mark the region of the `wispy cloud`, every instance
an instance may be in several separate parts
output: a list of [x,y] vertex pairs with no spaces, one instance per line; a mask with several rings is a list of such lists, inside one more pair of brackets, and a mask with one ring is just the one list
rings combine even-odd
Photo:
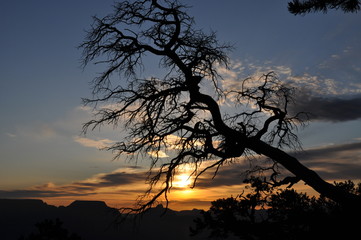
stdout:
[[100,149],[105,147],[109,147],[111,145],[115,143],[113,140],[107,139],[102,139],[96,140],[88,138],[76,136],[74,136],[73,139],[76,142],[82,145],[82,146],[94,148]]
[[7,136],[11,138],[15,138],[18,136],[16,134],[10,133],[6,133]]
[[[330,55],[330,56],[318,65],[318,70],[321,75],[326,77],[331,77],[342,83],[347,89],[351,85],[355,83],[359,83],[361,75],[361,60],[360,55],[361,49],[360,44],[356,43]],[[361,93],[361,88],[349,88],[349,91],[353,93]]]
[[149,151],[148,154],[153,157],[161,158],[165,158],[169,157],[164,151],[160,150],[158,151]]
[[135,184],[144,184],[146,179],[147,173],[143,168],[122,168],[110,173],[104,173],[98,174],[88,179],[81,181],[75,182],[71,185],[78,187],[87,187],[91,188],[95,190],[99,188],[108,187],[114,187]]
[[40,141],[47,141],[55,138],[59,136],[58,132],[54,123],[39,123],[35,124],[32,124],[20,126],[18,126],[15,133],[9,134],[7,135],[10,137],[16,137],[14,136]]
[[361,142],[356,142],[336,145],[332,145],[311,149],[301,153],[299,153],[297,157],[299,158],[301,162],[312,169],[316,170],[321,176],[327,180],[341,179],[348,180],[361,180]]
[[82,191],[80,192],[72,191],[57,189],[52,190],[40,189],[23,189],[21,190],[0,190],[0,198],[8,199],[15,198],[13,199],[24,198],[45,198],[52,197],[50,198],[65,197],[72,197],[74,198],[80,196],[88,196],[97,194],[94,192],[86,192]]
[[143,193],[146,179],[147,173],[144,169],[135,167],[128,167],[119,169],[113,172],[96,174],[91,178],[63,185],[57,185],[53,183],[48,183],[31,187],[27,189],[7,190],[0,190],[0,198],[40,198],[72,196],[74,197],[81,196],[86,196],[104,193],[105,192],[109,192],[115,194],[120,194],[130,192],[134,192],[139,195]]
[[313,75],[307,72],[300,74],[295,74],[292,68],[286,65],[273,65],[272,62],[259,63],[255,63],[236,61],[232,61],[228,69],[222,66],[217,69],[218,73],[222,76],[222,86],[227,90],[237,90],[241,89],[244,80],[249,78],[253,79],[247,83],[253,83],[255,87],[262,81],[261,76],[270,72],[274,72],[280,80],[286,84],[290,84],[300,89],[306,89],[314,94],[321,95],[341,95],[355,92],[355,89],[347,85],[339,83],[333,78],[317,75]]

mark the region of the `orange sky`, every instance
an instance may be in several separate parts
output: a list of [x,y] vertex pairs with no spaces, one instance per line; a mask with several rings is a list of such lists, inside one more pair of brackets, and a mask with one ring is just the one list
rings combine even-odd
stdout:
[[[149,186],[146,181],[149,169],[143,165],[122,167],[114,171],[99,173],[85,179],[62,184],[50,182],[21,189],[0,190],[0,198],[30,198],[41,199],[49,204],[59,206],[66,206],[75,200],[93,200],[106,202],[109,206],[117,208],[134,207],[139,197],[143,195]],[[246,158],[241,158],[224,164],[219,170],[216,177],[212,179],[215,169],[208,170],[199,177],[195,188],[191,188],[193,178],[188,177],[193,169],[191,165],[181,165],[173,181],[173,187],[168,195],[169,203],[169,208],[176,210],[209,209],[210,202],[220,198],[235,197],[244,191],[248,191],[243,183],[245,172],[251,168],[261,164],[273,163],[263,158],[250,156]],[[353,180],[358,183],[361,179],[360,172],[361,141],[357,141],[346,144],[340,145],[332,145],[309,149],[302,152],[289,153],[296,157],[304,164],[317,172],[321,177],[330,182],[337,181]],[[315,191],[300,181],[294,188],[299,191],[315,195]],[[209,159],[199,166],[199,171],[215,162]],[[153,194],[157,192],[159,185],[154,188]],[[172,149],[166,153],[171,154]],[[286,171],[284,176],[288,176]]]
[[[27,189],[30,191],[39,192],[39,198],[51,205],[61,206],[66,206],[75,200],[93,200],[106,202],[108,206],[117,208],[132,207],[137,203],[137,199],[144,194],[148,187],[145,181],[147,175],[147,171],[129,168],[127,169],[119,169],[111,173],[105,174],[97,174],[92,178],[77,182],[65,185],[56,185],[49,183],[41,186],[37,186]],[[249,191],[242,182],[243,176],[239,171],[244,165],[240,162],[228,165],[221,169],[216,177],[212,179],[213,172],[207,172],[198,179],[198,184],[195,188],[191,188],[193,181],[188,177],[191,172],[191,168],[187,166],[174,178],[173,187],[168,195],[170,209],[177,210],[206,209],[210,208],[210,202],[220,198],[235,197],[243,192],[247,193]],[[296,190],[314,195],[317,193],[302,182],[293,186]],[[166,204],[163,197],[159,203]],[[159,189],[155,186],[154,193]],[[46,195],[48,192],[49,196],[42,196],[41,194]]]

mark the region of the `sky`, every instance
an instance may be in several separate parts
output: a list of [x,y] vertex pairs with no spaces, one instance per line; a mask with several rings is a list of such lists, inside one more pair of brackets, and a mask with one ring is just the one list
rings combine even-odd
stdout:
[[[0,198],[40,198],[50,204],[66,205],[77,199],[106,201],[108,205],[119,207],[130,206],[147,188],[145,181],[149,163],[146,158],[135,162],[122,157],[113,161],[113,153],[98,150],[115,142],[121,137],[116,129],[109,128],[97,129],[85,135],[81,134],[82,124],[92,119],[91,108],[82,105],[82,98],[91,97],[90,81],[103,70],[101,66],[90,65],[85,68],[81,66],[81,50],[77,48],[83,41],[95,15],[101,17],[111,13],[114,1],[76,0],[53,1],[45,0],[6,0],[0,2],[1,53],[0,58]],[[337,11],[331,11],[326,14],[314,13],[303,16],[294,16],[287,11],[287,1],[228,0],[221,3],[215,0],[180,1],[192,7],[187,12],[195,18],[197,28],[207,31],[216,31],[220,42],[230,42],[235,48],[230,54],[231,64],[229,69],[219,69],[225,82],[230,86],[237,86],[241,79],[274,71],[281,80],[291,82],[298,87],[297,104],[292,111],[310,111],[310,123],[304,128],[300,128],[298,134],[305,151],[295,154],[303,164],[315,170],[327,181],[361,180],[361,47],[360,14],[347,14]],[[223,167],[214,181],[209,179],[210,175],[204,175],[195,189],[190,189],[188,179],[182,174],[176,177],[175,189],[170,194],[170,208],[177,209],[208,208],[211,200],[238,195],[243,189],[241,174],[248,166],[247,161],[240,161]],[[154,69],[152,63],[145,63],[145,74],[159,74],[163,69]],[[299,190],[313,192],[303,184],[298,184]],[[189,170],[184,166],[183,173]]]

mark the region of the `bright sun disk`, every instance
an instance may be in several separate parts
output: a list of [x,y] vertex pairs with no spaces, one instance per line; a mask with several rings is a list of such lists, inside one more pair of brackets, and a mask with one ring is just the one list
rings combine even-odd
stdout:
[[191,185],[191,181],[190,177],[186,174],[180,174],[182,175],[178,175],[177,174],[176,179],[173,184],[176,187],[182,188],[186,188],[190,186]]

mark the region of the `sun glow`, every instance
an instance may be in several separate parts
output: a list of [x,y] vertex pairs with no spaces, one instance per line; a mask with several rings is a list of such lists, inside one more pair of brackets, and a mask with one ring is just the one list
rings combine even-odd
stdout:
[[176,176],[175,177],[175,181],[173,182],[173,186],[179,188],[190,188],[191,184],[192,184],[192,180],[190,179],[189,175],[185,174],[181,174]]

